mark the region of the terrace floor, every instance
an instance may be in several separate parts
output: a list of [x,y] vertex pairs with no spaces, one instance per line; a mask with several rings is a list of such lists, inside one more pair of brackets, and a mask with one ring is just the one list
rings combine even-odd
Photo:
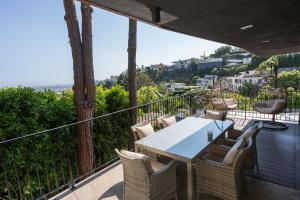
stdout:
[[[247,195],[242,199],[247,200],[257,199],[266,200],[279,200],[283,199],[292,200],[300,200],[300,125],[288,123],[289,129],[285,131],[274,132],[262,130],[257,137],[257,142],[259,166],[260,170],[256,174],[255,178],[248,177],[246,178],[247,190]],[[111,200],[115,200],[122,199],[122,190],[123,174],[122,165],[118,162],[105,169],[77,185],[73,191],[68,190],[56,196],[52,199],[77,200],[96,200],[100,199]],[[184,199],[185,193],[185,179],[185,173],[178,173],[178,178],[179,182],[177,185],[179,189],[178,191],[179,199]],[[237,129],[243,129],[251,124],[251,119],[243,120],[245,119],[234,118]],[[213,200],[218,199],[210,196],[204,196],[201,199]]]

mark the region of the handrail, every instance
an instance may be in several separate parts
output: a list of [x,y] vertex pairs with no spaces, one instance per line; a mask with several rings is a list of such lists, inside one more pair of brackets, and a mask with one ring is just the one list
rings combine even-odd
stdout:
[[8,144],[9,143],[19,140],[34,136],[40,135],[46,133],[52,132],[60,129],[69,127],[73,126],[87,122],[107,117],[124,112],[139,108],[147,106],[165,101],[169,101],[169,100],[181,98],[187,96],[193,95],[195,93],[188,93],[190,94],[185,94],[178,96],[173,97],[159,100],[157,101],[153,101],[149,103],[143,104],[136,106],[120,110],[102,115],[91,118],[84,120],[60,126],[54,128],[48,129],[41,131],[36,132],[27,134],[22,136],[9,139],[2,141],[0,141],[0,145]]

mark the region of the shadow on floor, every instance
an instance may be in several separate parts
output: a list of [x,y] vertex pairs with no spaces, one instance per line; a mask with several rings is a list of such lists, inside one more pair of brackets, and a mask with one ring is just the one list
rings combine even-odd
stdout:
[[123,181],[122,181],[118,183],[117,183],[111,187],[104,193],[100,196],[98,200],[111,197],[118,198],[116,199],[122,200],[123,198]]

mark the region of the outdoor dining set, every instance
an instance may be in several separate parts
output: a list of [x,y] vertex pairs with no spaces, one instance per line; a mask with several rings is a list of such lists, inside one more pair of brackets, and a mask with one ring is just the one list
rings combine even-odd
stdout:
[[135,139],[135,152],[115,149],[120,159],[123,166],[124,177],[123,188],[123,198],[127,200],[144,200],[149,199],[153,200],[172,199],[178,199],[178,186],[176,178],[178,173],[179,163],[184,163],[186,166],[186,188],[188,200],[197,199],[203,194],[208,194],[223,199],[239,199],[243,196],[245,189],[243,183],[245,174],[253,175],[255,166],[258,170],[256,142],[256,137],[262,127],[262,122],[249,127],[244,131],[234,129],[234,121],[226,118],[226,111],[209,111],[208,109],[204,118],[196,117],[190,117],[180,120],[170,114],[159,117],[156,121],[159,130],[155,132],[153,126],[147,120],[130,127]]

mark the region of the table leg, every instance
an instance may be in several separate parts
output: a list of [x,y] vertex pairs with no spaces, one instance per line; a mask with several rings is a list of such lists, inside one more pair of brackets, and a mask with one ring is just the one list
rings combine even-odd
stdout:
[[188,200],[193,200],[194,195],[193,191],[194,193],[193,186],[193,166],[192,161],[188,161],[187,164],[187,190]]

